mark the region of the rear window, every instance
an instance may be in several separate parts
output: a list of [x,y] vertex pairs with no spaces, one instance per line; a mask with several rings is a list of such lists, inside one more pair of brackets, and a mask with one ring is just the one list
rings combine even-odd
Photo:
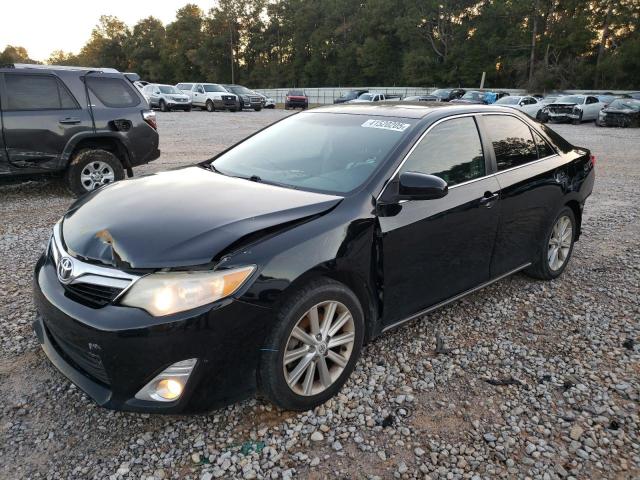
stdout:
[[514,117],[501,115],[484,115],[484,121],[492,141],[496,159],[498,171],[501,171],[519,166],[538,159],[538,153],[536,145],[533,140],[532,133],[528,126]]
[[138,96],[125,80],[109,77],[98,77],[88,76],[86,79],[87,85],[91,91],[105,106],[113,108],[123,108],[136,106],[141,102]]
[[9,73],[5,75],[5,82],[7,94],[7,106],[6,110],[45,110],[76,109],[80,107],[66,87],[61,81],[54,76],[50,75],[29,75]]

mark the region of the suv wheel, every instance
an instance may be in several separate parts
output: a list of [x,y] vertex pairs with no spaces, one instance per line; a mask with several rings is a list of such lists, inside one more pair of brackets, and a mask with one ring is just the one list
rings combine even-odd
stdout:
[[256,107],[253,109],[257,112],[262,110],[262,107]]
[[124,169],[119,159],[112,153],[108,151],[99,149],[86,149],[80,151],[74,155],[65,173],[65,180],[67,187],[74,195],[79,196],[105,185],[124,179]]
[[214,112],[215,110],[215,106],[212,100],[207,100],[206,105],[206,110],[209,112]]
[[160,100],[159,105],[160,110],[163,112],[168,112],[169,110],[169,109],[165,101],[164,100]]
[[364,336],[364,315],[358,299],[353,292],[344,285],[328,278],[309,283],[285,302],[278,312],[276,323],[261,352],[258,380],[261,392],[273,403],[285,409],[304,411],[324,403],[338,392],[353,370],[360,354]]

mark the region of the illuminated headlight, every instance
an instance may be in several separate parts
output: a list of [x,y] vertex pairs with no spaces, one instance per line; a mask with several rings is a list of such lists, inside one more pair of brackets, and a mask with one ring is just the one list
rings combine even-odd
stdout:
[[135,398],[141,400],[167,402],[175,401],[179,399],[183,392],[190,375],[197,362],[197,359],[189,359],[172,364],[158,375],[136,394]]
[[160,272],[146,276],[138,280],[126,293],[121,301],[122,305],[144,309],[154,316],[163,316],[191,309],[214,302],[231,295],[239,289],[255,270],[255,265],[233,269],[213,271],[175,272]]

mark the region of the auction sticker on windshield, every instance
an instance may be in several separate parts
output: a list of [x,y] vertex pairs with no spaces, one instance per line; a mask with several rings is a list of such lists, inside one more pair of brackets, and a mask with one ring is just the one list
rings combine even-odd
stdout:
[[410,125],[410,124],[393,121],[385,120],[379,120],[369,119],[362,124],[362,127],[371,128],[375,128],[396,131],[401,132],[407,129]]

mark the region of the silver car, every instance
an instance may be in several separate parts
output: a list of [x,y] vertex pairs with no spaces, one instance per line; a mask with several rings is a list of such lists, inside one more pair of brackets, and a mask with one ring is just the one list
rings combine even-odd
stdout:
[[192,105],[191,98],[175,87],[171,85],[155,84],[147,84],[142,90],[142,94],[147,100],[151,108],[158,108],[164,112],[175,110],[191,111]]

